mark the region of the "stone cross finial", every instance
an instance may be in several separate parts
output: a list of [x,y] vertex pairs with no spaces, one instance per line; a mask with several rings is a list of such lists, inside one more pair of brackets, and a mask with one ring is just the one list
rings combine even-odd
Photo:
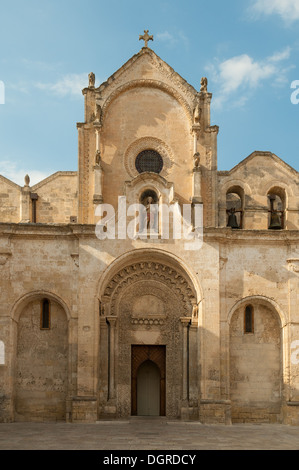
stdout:
[[153,35],[149,35],[148,32],[150,30],[144,30],[145,35],[139,35],[139,40],[144,40],[145,44],[144,47],[148,47],[148,41],[151,40],[153,41]]

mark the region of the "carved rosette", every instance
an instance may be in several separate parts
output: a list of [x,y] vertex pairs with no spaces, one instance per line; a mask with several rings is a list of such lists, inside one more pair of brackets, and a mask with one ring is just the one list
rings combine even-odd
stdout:
[[152,137],[143,137],[132,143],[127,149],[124,155],[124,165],[128,174],[133,178],[139,175],[139,174],[135,166],[135,161],[137,156],[141,151],[150,149],[158,152],[161,156],[163,160],[163,168],[160,174],[162,177],[166,177],[169,173],[174,163],[174,159],[173,154],[169,146],[165,144],[162,140]]

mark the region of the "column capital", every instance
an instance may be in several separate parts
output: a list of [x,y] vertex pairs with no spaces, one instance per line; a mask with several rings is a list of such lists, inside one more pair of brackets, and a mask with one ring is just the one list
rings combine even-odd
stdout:
[[107,320],[111,326],[115,326],[117,321],[117,317],[115,316],[107,316],[107,318],[106,316]]
[[192,317],[181,317],[180,320],[183,326],[185,326],[185,327],[189,325],[192,319]]

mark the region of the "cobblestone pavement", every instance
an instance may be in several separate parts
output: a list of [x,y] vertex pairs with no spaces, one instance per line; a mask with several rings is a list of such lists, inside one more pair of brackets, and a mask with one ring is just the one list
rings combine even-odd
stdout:
[[100,422],[93,424],[45,423],[18,423],[0,424],[0,450],[144,450],[248,450],[299,450],[299,427],[261,424],[262,425],[237,424],[229,426],[221,425],[205,425],[195,422],[170,421],[161,419],[130,419],[129,421],[117,422]]

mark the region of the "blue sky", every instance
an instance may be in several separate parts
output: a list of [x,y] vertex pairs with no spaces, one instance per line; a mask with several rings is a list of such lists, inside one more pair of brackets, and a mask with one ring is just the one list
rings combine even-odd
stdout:
[[0,44],[0,84],[4,85],[5,103],[0,105],[0,173],[22,186],[26,172],[30,175],[32,185],[59,170],[77,170],[78,151],[76,123],[84,121],[84,103],[81,91],[88,83],[88,73],[94,71],[97,87],[143,47],[139,37],[146,28],[155,37],[149,46],[195,88],[199,90],[201,76],[207,76],[209,81],[208,90],[212,92],[211,125],[219,125],[218,148],[218,169],[229,170],[255,150],[271,151],[299,171],[299,105],[291,103],[291,83],[299,79],[299,0],[218,0],[211,2],[200,0],[152,0],[148,2],[133,0],[17,0],[8,3],[0,0],[1,13]]

